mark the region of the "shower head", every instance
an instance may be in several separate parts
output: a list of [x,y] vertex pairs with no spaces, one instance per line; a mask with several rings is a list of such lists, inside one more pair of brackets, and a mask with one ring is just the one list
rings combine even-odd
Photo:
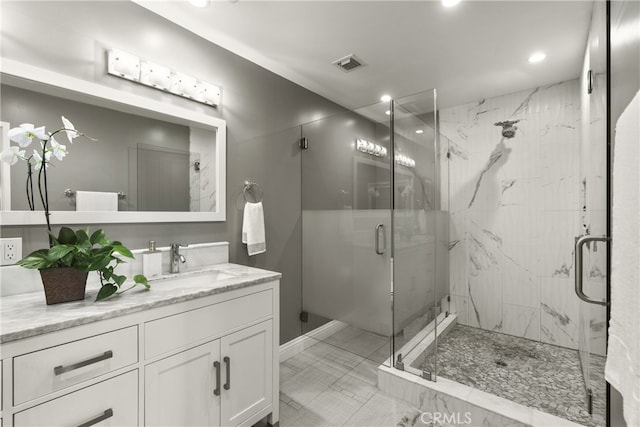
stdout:
[[513,121],[505,121],[494,123],[495,126],[502,126],[502,136],[509,139],[514,137],[517,129],[517,126],[514,125],[519,122],[519,120],[515,120]]

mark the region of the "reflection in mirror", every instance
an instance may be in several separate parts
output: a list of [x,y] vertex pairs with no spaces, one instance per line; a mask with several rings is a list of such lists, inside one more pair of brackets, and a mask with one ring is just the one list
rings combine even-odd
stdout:
[[[117,203],[117,211],[214,212],[216,208],[215,189],[215,130],[203,129],[135,115],[3,84],[1,88],[2,97],[0,106],[2,113],[1,121],[8,122],[11,128],[24,123],[32,123],[52,131],[61,127],[60,116],[68,117],[80,131],[98,140],[76,139],[73,146],[66,141],[68,153],[61,163],[53,159],[49,174],[50,209],[54,211],[72,211],[77,209],[77,197],[86,197],[84,191],[99,192],[91,197],[108,197],[115,193],[123,193]],[[10,205],[12,210],[29,210],[25,193],[26,165],[22,161],[10,168]],[[71,197],[64,194],[67,188],[76,191]],[[27,148],[27,156],[36,148],[34,144]],[[91,200],[86,210],[102,210],[97,208],[91,209]],[[36,210],[42,210],[41,204],[36,203]]]

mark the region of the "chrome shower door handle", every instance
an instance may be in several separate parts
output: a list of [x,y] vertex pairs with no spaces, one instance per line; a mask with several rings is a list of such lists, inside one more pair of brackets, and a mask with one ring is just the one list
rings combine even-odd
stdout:
[[[382,224],[378,224],[375,228],[375,250],[376,254],[381,255],[385,254],[386,248],[386,237],[384,231],[384,225]],[[384,245],[381,249],[380,242],[380,231],[382,231],[382,238]]]
[[593,300],[586,295],[583,290],[583,279],[582,275],[583,271],[583,246],[588,243],[597,241],[606,242],[610,241],[610,237],[606,236],[597,236],[583,235],[585,236],[575,237],[575,243],[574,254],[575,258],[574,267],[575,292],[580,299],[588,303],[602,305],[608,305],[606,301]]

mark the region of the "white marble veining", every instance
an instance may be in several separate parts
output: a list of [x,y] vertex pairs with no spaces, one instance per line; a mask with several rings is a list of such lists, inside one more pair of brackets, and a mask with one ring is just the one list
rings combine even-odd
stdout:
[[0,343],[12,341],[128,314],[217,294],[228,291],[277,280],[281,277],[280,273],[234,264],[219,264],[213,268],[198,272],[191,272],[185,275],[172,276],[152,281],[150,290],[138,287],[124,294],[99,302],[94,302],[97,290],[88,290],[85,300],[46,306],[43,291],[5,297],[0,302],[0,320],[2,327],[0,333]]
[[[449,207],[451,216],[450,233],[450,292],[452,296],[452,310],[457,310],[460,323],[572,347],[577,345],[577,306],[575,295],[549,288],[549,279],[564,279],[568,283],[572,277],[574,236],[579,235],[580,197],[580,111],[579,82],[574,80],[487,99],[441,110],[440,127],[442,150],[449,153],[448,166]],[[505,120],[518,120],[515,138],[502,138],[501,129],[493,124]],[[591,270],[596,278],[602,270],[600,255],[595,255]]]

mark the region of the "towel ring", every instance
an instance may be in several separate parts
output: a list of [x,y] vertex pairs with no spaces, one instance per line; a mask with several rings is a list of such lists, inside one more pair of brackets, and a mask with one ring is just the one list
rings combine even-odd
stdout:
[[261,185],[255,182],[246,180],[244,184],[243,193],[243,197],[246,203],[259,203],[263,201],[264,193]]

